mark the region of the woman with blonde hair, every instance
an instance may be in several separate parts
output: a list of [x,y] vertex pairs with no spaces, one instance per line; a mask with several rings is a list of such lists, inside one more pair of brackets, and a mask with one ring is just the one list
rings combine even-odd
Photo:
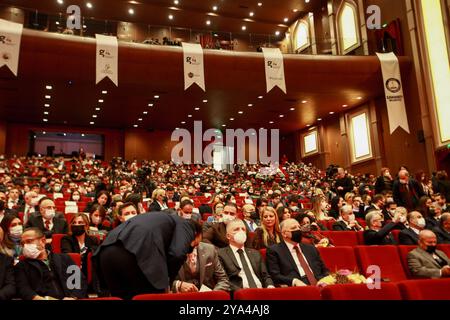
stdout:
[[311,199],[312,205],[312,210],[311,210],[314,214],[316,221],[321,221],[333,219],[333,218],[328,216],[327,212],[327,208],[328,204],[324,198],[320,196],[316,196]]
[[261,226],[255,230],[255,236],[253,242],[252,247],[259,250],[260,249],[266,248],[272,245],[280,243],[282,239],[281,230],[279,224],[278,215],[274,208],[270,207],[266,207],[261,211],[260,218],[261,222]]

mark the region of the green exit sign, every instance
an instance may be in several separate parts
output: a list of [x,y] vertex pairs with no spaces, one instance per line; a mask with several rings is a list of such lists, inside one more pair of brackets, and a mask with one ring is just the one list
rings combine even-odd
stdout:
[[448,143],[447,148],[450,149],[450,144],[449,145]]

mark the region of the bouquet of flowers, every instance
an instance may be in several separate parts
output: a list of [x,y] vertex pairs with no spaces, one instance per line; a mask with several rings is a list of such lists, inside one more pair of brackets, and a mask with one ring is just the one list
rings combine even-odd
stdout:
[[370,278],[368,279],[356,272],[351,271],[346,269],[342,269],[328,276],[323,278],[318,281],[317,286],[324,287],[329,285],[340,284],[365,284],[373,282]]

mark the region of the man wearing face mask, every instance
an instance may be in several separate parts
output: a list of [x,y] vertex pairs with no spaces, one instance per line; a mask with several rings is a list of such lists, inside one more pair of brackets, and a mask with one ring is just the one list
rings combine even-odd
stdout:
[[450,260],[444,252],[436,249],[437,241],[436,235],[431,230],[422,230],[419,235],[418,248],[415,249],[409,252],[407,257],[409,270],[414,277],[423,278],[445,278],[450,277]]
[[230,281],[231,287],[231,291],[234,291],[245,288],[273,288],[274,286],[272,279],[268,273],[264,262],[260,253],[256,250],[244,247],[246,240],[247,242],[246,228],[242,220],[236,219],[227,224],[226,233],[229,245],[223,248],[219,249],[219,258],[224,269]]
[[199,232],[195,226],[195,222],[181,218],[177,215],[164,212],[150,212],[135,216],[108,233],[108,236],[92,257],[95,268],[98,272],[101,284],[110,290],[112,295],[126,299],[130,299],[136,295],[147,293],[166,293],[174,280],[180,268],[186,260],[186,255],[193,251],[193,242]]
[[201,232],[202,226],[197,222],[195,223],[197,236],[191,245],[194,247],[193,252],[188,254],[186,261],[180,269],[176,278],[172,285],[172,292],[177,293],[207,291],[211,290],[216,291],[230,291],[230,284],[227,276],[220,262],[216,248],[213,245],[201,242],[202,236]]
[[179,210],[178,212],[179,216],[185,219],[191,219],[195,221],[199,221],[202,219],[201,218],[200,214],[196,213],[193,213],[193,208],[194,210],[193,204],[191,200],[183,200],[180,204]]
[[25,203],[24,205],[19,207],[17,210],[24,213],[23,219],[23,223],[26,224],[31,216],[37,215],[39,211],[38,204],[38,194],[32,191],[30,191],[26,193],[24,197]]
[[438,238],[438,243],[441,244],[450,244],[450,213],[446,212],[446,213],[442,214],[440,219],[440,223],[438,227],[437,227],[433,230],[436,234]]
[[413,212],[408,213],[407,218],[409,225],[409,227],[402,230],[399,234],[399,244],[404,245],[418,245],[420,231],[421,231],[425,228],[426,224],[425,218],[423,217],[421,213],[416,211],[411,211]]
[[364,236],[364,245],[393,245],[397,244],[391,232],[393,230],[397,228],[403,229],[406,227],[402,224],[406,221],[406,218],[397,211],[395,216],[392,221],[388,223],[383,226],[384,216],[380,211],[376,210],[372,210],[367,213],[366,218],[366,224],[369,229],[364,231],[363,238]]
[[267,266],[272,279],[278,285],[297,286],[316,285],[317,281],[328,275],[328,270],[322,260],[317,250],[313,245],[301,243],[302,237],[302,233],[299,222],[293,219],[283,220],[280,226],[284,242],[272,246],[267,249]]
[[166,193],[164,189],[155,189],[152,194],[152,198],[153,202],[150,204],[149,208],[149,212],[153,212],[160,211],[167,209],[168,210]]
[[394,201],[400,206],[404,207],[408,209],[408,211],[413,211],[417,207],[419,199],[425,194],[417,181],[409,177],[409,174],[407,170],[400,170],[398,175],[398,179],[394,181],[393,186],[393,193]]
[[243,214],[244,216],[244,220],[243,220],[248,231],[249,232],[255,232],[255,231],[259,226],[259,216],[256,211],[255,207],[251,204],[247,204],[242,207]]
[[[45,249],[46,241],[44,234],[38,228],[30,228],[23,233],[21,241],[24,247],[23,252],[25,259],[21,261],[16,265],[15,270],[17,292],[23,300],[54,300],[59,299],[70,300],[87,297],[87,282],[85,277],[69,256],[65,254],[57,254],[51,253]],[[76,273],[80,277],[74,281],[72,278]],[[76,284],[80,284],[72,290],[71,285]],[[67,272],[73,269],[76,270],[72,272]]]
[[355,216],[353,212],[353,207],[349,205],[346,205],[340,208],[340,216],[338,220],[334,223],[332,227],[333,231],[363,231],[364,229],[356,220]]
[[40,215],[36,216],[31,216],[26,224],[26,228],[34,227],[39,229],[43,232],[45,236],[51,243],[52,234],[67,234],[68,230],[68,226],[66,220],[60,216],[56,216],[56,207],[53,201],[49,198],[42,198],[39,203],[39,211]]

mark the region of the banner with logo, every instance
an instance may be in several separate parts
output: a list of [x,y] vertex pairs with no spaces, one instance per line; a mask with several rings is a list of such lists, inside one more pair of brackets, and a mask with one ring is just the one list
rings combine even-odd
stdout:
[[11,70],[16,77],[18,73],[19,56],[20,50],[21,40],[23,29],[23,25],[5,20],[0,19],[0,68],[5,65]]
[[277,85],[285,94],[287,93],[286,86],[284,68],[284,63],[283,56],[279,48],[262,48],[263,54],[264,54],[266,79],[267,92],[271,91]]
[[183,51],[184,65],[184,69],[185,91],[195,82],[204,92],[205,90],[204,63],[203,50],[200,44],[196,44],[186,43],[182,42]]
[[97,47],[96,62],[96,84],[97,84],[106,77],[110,78],[111,81],[118,87],[118,42],[116,37],[112,36],[107,36],[96,34]]
[[402,84],[399,61],[394,53],[376,53],[381,63],[384,87],[385,91],[388,114],[390,129],[390,135],[399,127],[403,128],[406,132],[410,133],[407,117]]

